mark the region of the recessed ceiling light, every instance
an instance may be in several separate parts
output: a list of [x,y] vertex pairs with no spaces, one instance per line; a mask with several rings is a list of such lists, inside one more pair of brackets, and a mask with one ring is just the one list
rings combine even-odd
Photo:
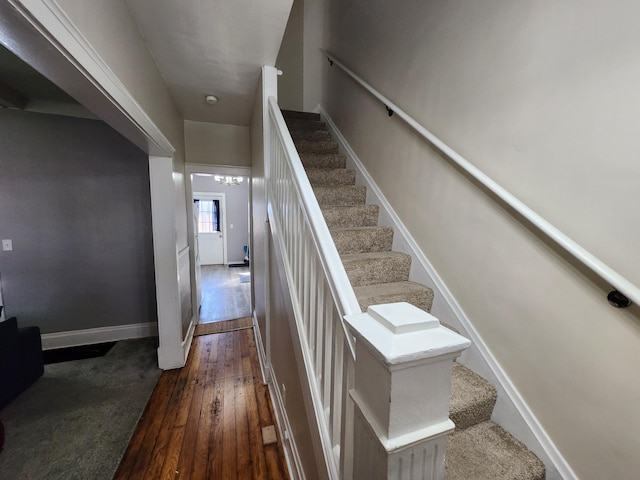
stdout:
[[218,102],[218,98],[216,96],[212,95],[206,95],[205,98],[206,103],[212,105]]

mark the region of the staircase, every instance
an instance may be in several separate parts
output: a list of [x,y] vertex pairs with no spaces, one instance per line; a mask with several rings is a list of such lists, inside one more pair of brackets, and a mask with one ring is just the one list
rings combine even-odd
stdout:
[[[409,281],[411,256],[391,250],[394,234],[392,227],[378,226],[378,206],[365,204],[366,187],[355,185],[355,171],[346,169],[346,157],[339,154],[338,144],[331,140],[331,135],[317,113],[282,111],[287,124],[350,281],[363,311],[370,305],[398,302],[408,302],[428,312],[433,302],[433,291],[426,286]],[[456,426],[455,432],[449,437],[445,462],[446,480],[545,480],[545,468],[541,461],[519,441],[499,426],[490,420],[497,397],[495,388],[483,378],[461,364],[454,363],[450,407],[450,417]]]

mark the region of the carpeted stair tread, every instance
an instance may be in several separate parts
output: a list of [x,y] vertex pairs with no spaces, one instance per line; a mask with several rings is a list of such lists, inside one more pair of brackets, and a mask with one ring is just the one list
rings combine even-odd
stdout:
[[294,143],[299,153],[337,154],[339,153],[339,147],[337,143],[332,141],[325,141],[303,140],[294,140]]
[[545,468],[542,462],[520,442],[494,422],[489,421],[481,423],[472,427],[456,432],[449,437],[445,457],[445,480],[545,480]]
[[339,228],[330,230],[330,231],[339,254],[390,251],[393,240],[393,228],[376,226],[372,227]]
[[316,120],[312,120],[293,118],[285,118],[285,122],[287,125],[290,131],[305,130],[326,130],[327,128],[325,123],[321,121]]
[[428,312],[430,311],[433,301],[433,291],[426,286],[409,281],[354,287],[354,292],[363,311],[365,311],[371,305],[400,302],[406,302],[411,304]]
[[325,130],[295,130],[291,132],[292,138],[295,142],[299,140],[320,141],[331,141],[331,135],[329,131]]
[[332,205],[337,206],[341,206],[360,205],[365,204],[366,198],[366,187],[351,185],[340,185],[338,186],[321,186],[313,188],[315,195],[320,206]]
[[330,154],[308,153],[299,151],[300,158],[305,169],[342,169],[346,168],[346,156],[339,154]]
[[309,180],[312,186],[327,186],[350,185],[355,185],[356,175],[356,171],[342,168],[338,169],[307,169],[306,172]]
[[482,377],[459,363],[454,362],[451,390],[450,413],[450,417],[456,426],[456,430],[461,430],[476,424],[490,420],[497,397],[497,393],[495,387]]
[[386,283],[391,283],[407,281],[409,277],[409,272],[411,264],[411,257],[406,254],[398,252],[373,252],[369,253],[359,253],[342,255],[341,258],[352,287]]
[[321,208],[325,220],[329,229],[336,229],[354,227],[368,227],[377,226],[379,213],[379,207],[376,205],[359,205],[355,206],[326,206]]
[[285,119],[296,119],[316,121],[320,121],[321,119],[319,113],[307,112],[303,112],[288,110],[281,110],[282,114]]

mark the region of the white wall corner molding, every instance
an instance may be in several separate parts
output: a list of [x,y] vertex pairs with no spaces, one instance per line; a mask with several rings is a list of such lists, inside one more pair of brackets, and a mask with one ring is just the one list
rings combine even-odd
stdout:
[[267,364],[267,360],[266,353],[263,342],[259,324],[257,318],[256,312],[257,311],[253,310],[252,317],[253,325],[253,329],[257,351],[258,351],[258,357],[260,365],[262,378],[264,384],[269,383],[269,376],[268,378],[269,367]]
[[290,475],[292,480],[305,480],[306,478],[297,446],[286,412],[284,400],[278,387],[279,384],[272,369],[269,364],[267,374],[271,380],[268,384],[270,393],[273,403],[276,422],[282,442],[288,469]]
[[150,142],[150,154],[172,156],[176,149],[133,96],[55,0],[9,0],[10,4],[17,10],[92,83],[145,135]]
[[142,323],[105,327],[41,334],[43,350],[47,350],[116,341],[130,339],[150,337],[158,335],[158,326],[156,322]]
[[578,480],[577,476],[537,419],[513,383],[491,352],[450,290],[392,207],[359,158],[324,107],[320,104],[316,109],[340,146],[340,151],[347,156],[347,166],[356,170],[357,183],[367,187],[367,203],[377,204],[380,208],[380,225],[392,226],[394,230],[393,250],[411,255],[412,261],[410,280],[429,286],[434,292],[434,304],[431,312],[442,321],[455,327],[473,343],[462,355],[460,362],[468,366],[491,382],[498,390],[498,399],[492,419],[517,435],[547,466],[547,480]]

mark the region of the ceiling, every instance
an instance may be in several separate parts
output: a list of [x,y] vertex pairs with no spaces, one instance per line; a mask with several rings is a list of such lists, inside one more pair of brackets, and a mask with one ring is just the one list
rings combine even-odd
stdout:
[[[263,65],[274,66],[293,0],[272,0],[266,1],[242,0],[125,0],[184,119],[196,121],[240,125],[249,125],[255,92]],[[208,105],[204,99],[205,95],[214,95],[219,98],[216,105]]]

